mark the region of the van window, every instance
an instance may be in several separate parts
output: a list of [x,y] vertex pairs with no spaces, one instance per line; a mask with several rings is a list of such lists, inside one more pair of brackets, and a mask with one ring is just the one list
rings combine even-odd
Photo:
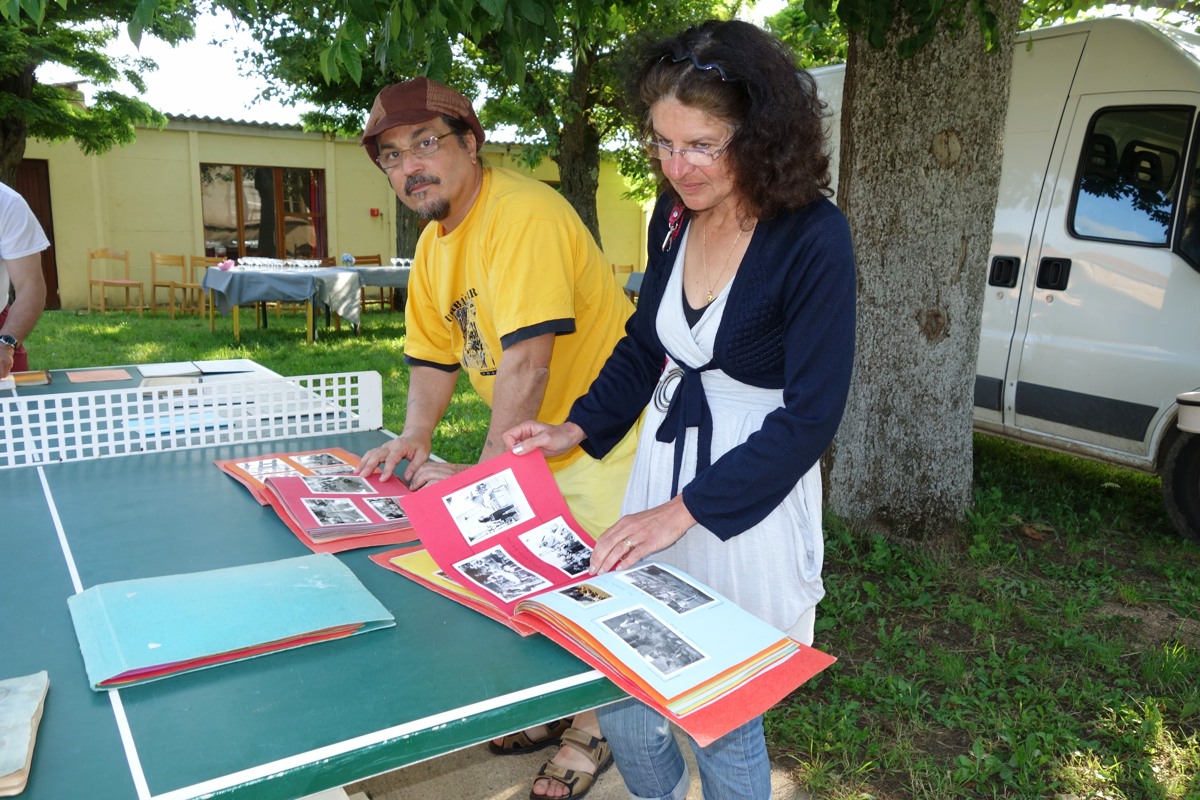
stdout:
[[1182,160],[1193,110],[1185,107],[1102,108],[1091,120],[1081,157],[1071,218],[1072,233],[1078,237],[1163,246],[1167,245],[1173,207],[1177,199]]
[[1200,165],[1197,160],[1197,153],[1194,152],[1192,158],[1193,168],[1190,179],[1184,187],[1184,209],[1179,231],[1176,249],[1195,269],[1200,270]]

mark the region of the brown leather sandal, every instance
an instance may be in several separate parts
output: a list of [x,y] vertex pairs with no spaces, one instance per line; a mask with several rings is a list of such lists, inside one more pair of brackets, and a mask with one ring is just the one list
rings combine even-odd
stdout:
[[503,736],[500,744],[490,740],[488,747],[491,752],[497,755],[518,755],[535,752],[549,746],[559,744],[562,736],[570,727],[571,720],[568,718],[544,723],[548,733],[545,737],[535,739],[529,736],[526,730]]
[[[574,728],[570,728],[561,735],[561,746],[573,748],[585,756],[594,764],[593,772],[589,773],[563,768],[548,760],[539,770],[538,779],[543,777],[562,783],[568,790],[568,794],[558,800],[578,800],[586,795],[598,777],[613,764],[613,756],[605,739],[593,737],[585,732]],[[547,800],[548,796],[534,793],[532,788],[529,795],[530,800]]]

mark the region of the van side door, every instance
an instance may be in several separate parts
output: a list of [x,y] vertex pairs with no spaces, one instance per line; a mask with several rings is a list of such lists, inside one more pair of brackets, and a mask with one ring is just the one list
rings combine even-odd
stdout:
[[1190,195],[1194,206],[1194,136],[1198,94],[1176,90],[1082,95],[1064,119],[1064,146],[1040,240],[1022,274],[1021,301],[1005,386],[1005,425],[1033,437],[1109,454],[1136,466],[1153,467],[1155,434],[1173,408],[1175,395],[1200,384],[1200,275],[1181,252]]

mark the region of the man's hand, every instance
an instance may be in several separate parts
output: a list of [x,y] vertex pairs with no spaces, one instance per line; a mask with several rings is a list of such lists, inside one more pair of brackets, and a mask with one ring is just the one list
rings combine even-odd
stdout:
[[431,441],[406,434],[401,435],[363,454],[360,464],[355,474],[361,476],[369,475],[379,468],[384,482],[393,476],[396,467],[406,458],[409,463],[404,473],[400,476],[405,483],[411,486],[414,475],[428,460],[431,450]]
[[472,466],[467,464],[453,464],[445,462],[429,460],[418,468],[409,482],[409,487],[414,491],[464,471]]
[[[15,296],[13,302],[9,307],[3,328],[0,333],[9,334],[22,341],[29,335],[44,308],[46,289],[42,272],[40,252],[5,261]],[[0,345],[0,378],[8,377],[12,369],[15,351],[11,348]],[[0,302],[1,307],[8,298],[2,298]]]
[[12,370],[15,353],[15,349],[0,344],[0,380],[9,376]]

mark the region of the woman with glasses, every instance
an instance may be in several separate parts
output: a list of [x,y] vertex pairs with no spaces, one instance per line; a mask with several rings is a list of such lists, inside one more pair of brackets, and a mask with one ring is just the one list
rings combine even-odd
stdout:
[[[649,257],[639,303],[622,339],[587,393],[575,403],[565,423],[554,427],[530,421],[506,433],[506,443],[519,453],[539,448],[551,456],[579,444],[594,456],[604,454],[646,413],[621,519],[599,539],[592,558],[592,573],[627,567],[646,557],[677,566],[798,640],[812,643],[816,605],[823,595],[820,456],[835,435],[848,393],[855,336],[855,273],[848,225],[830,199],[828,164],[815,85],[781,43],[749,23],[708,22],[649,48],[632,94],[643,125],[643,144],[667,181],[649,230]],[[690,777],[666,720],[632,698],[599,710],[600,721],[628,790],[636,798],[684,798]],[[706,747],[694,746],[706,800],[770,797],[770,769],[760,716]]]

